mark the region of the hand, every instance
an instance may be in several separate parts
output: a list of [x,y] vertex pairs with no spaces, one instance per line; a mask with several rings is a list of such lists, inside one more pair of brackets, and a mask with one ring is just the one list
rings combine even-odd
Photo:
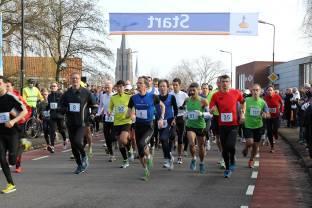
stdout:
[[283,112],[280,112],[280,116],[283,116]]
[[240,119],[239,123],[242,124],[244,123],[245,119],[245,115],[242,113],[241,112]]
[[174,118],[171,124],[171,126],[175,126],[176,124],[176,120]]
[[15,122],[12,120],[9,121],[5,123],[5,127],[10,128],[12,128],[14,126]]
[[215,106],[213,106],[210,110],[210,112],[216,112],[217,111],[217,107]]
[[193,111],[196,112],[199,117],[203,116],[203,113],[201,111],[197,110]]
[[95,117],[95,115],[93,114],[92,115],[91,113],[90,118],[92,121]]
[[158,120],[158,127],[161,128],[163,127],[163,119],[162,118]]

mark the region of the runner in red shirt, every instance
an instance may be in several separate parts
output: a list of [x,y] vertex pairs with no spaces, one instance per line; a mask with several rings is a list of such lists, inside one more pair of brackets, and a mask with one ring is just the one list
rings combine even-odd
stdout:
[[267,134],[270,144],[271,148],[270,152],[273,153],[274,151],[274,145],[273,138],[278,139],[278,130],[280,123],[280,114],[283,113],[283,103],[282,99],[279,94],[275,94],[273,86],[269,86],[266,91],[266,95],[264,98],[268,106],[271,117],[268,119],[266,119],[266,122]]
[[[224,75],[220,77],[221,81],[221,89],[213,95],[209,106],[212,112],[218,110],[219,114],[219,120],[218,122],[220,127],[219,132],[220,130],[220,137],[222,148],[222,155],[225,163],[226,169],[224,172],[224,177],[226,178],[230,177],[231,173],[235,170],[235,152],[236,138],[238,131],[239,120],[238,119],[238,107],[237,103],[240,103],[245,106],[244,99],[240,91],[234,89],[230,89],[230,79],[228,75]],[[242,111],[239,119],[244,120],[244,114]],[[243,107],[241,109],[245,109]]]

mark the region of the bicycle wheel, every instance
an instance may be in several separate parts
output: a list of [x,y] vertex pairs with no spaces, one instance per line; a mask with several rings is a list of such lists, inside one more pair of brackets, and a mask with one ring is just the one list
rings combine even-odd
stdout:
[[25,127],[25,131],[26,137],[31,138],[35,138],[39,136],[40,136],[41,126],[39,125],[41,125],[39,121],[35,118],[33,117],[31,118],[26,122]]

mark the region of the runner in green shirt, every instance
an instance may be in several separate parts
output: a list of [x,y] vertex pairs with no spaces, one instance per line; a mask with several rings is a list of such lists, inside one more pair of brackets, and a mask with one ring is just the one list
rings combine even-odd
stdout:
[[189,98],[185,101],[186,109],[186,125],[187,137],[189,142],[191,155],[192,155],[192,160],[190,166],[191,170],[195,171],[196,169],[195,143],[195,139],[197,139],[197,143],[198,147],[200,160],[199,171],[201,174],[205,174],[204,156],[205,158],[205,137],[206,125],[205,118],[210,118],[213,116],[209,112],[207,100],[203,98],[199,97],[199,85],[196,83],[192,83],[189,88]]
[[261,137],[264,133],[263,123],[262,119],[264,118],[268,118],[270,116],[266,102],[261,98],[260,99],[261,88],[259,84],[254,84],[252,88],[252,97],[250,97],[246,98],[246,107],[242,110],[245,114],[244,129],[244,136],[246,139],[246,144],[245,148],[242,152],[245,157],[247,156],[249,147],[252,147],[251,155],[248,164],[249,167],[252,168],[254,163],[253,160],[258,150],[259,144]]

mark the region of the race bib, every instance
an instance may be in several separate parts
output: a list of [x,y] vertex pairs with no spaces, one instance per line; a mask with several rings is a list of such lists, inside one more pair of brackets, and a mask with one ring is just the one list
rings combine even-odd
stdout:
[[[162,128],[166,128],[168,125],[168,121],[167,120],[163,120],[163,124]],[[161,129],[159,125],[158,127],[160,129]]]
[[276,113],[276,108],[269,108],[269,112],[272,113]]
[[198,113],[196,112],[188,112],[187,114],[187,118],[190,120],[197,120],[198,118]]
[[105,115],[105,122],[114,122],[114,116],[112,115],[108,116],[110,115]]
[[80,103],[69,103],[69,111],[72,112],[80,112]]
[[136,117],[142,119],[147,119],[147,110],[136,110]]
[[260,116],[261,112],[262,111],[258,108],[251,107],[250,110],[250,115],[253,116]]
[[126,112],[126,107],[122,105],[116,107],[116,112],[121,114]]
[[50,117],[50,111],[43,111],[43,115],[45,118]]
[[50,103],[50,109],[57,109],[58,105],[58,103],[52,102],[54,103]]
[[233,114],[231,113],[221,113],[221,121],[224,122],[232,122],[233,120]]
[[9,112],[4,112],[6,113],[0,113],[0,123],[5,123],[9,121],[10,121],[10,116]]

